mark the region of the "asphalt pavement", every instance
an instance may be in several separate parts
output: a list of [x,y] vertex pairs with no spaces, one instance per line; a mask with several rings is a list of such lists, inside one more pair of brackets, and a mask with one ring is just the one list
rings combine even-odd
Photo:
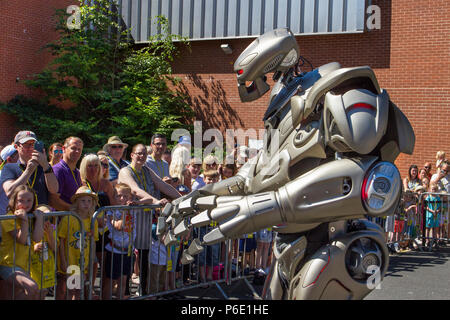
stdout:
[[[391,255],[387,273],[379,288],[372,291],[364,300],[450,300],[450,244],[432,252],[414,250]],[[182,292],[185,300],[206,300],[217,299],[244,300],[260,300],[260,296],[262,292],[262,286],[253,285],[251,276],[247,281],[241,279],[233,283],[229,286],[223,283],[218,286],[210,286],[208,289],[198,288]]]
[[446,300],[450,299],[450,245],[445,247],[441,247],[438,251],[434,250],[430,252],[413,251],[405,252],[390,257],[390,261],[387,273],[381,284],[381,288],[373,290],[364,300]]

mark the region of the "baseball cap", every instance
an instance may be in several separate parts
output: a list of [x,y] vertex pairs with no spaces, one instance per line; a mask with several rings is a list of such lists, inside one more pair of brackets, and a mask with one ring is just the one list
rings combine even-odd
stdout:
[[30,131],[21,131],[17,133],[14,139],[14,143],[18,143],[23,144],[31,140],[37,141],[37,138],[34,132]]
[[191,140],[190,136],[181,136],[178,141],[179,144],[187,144],[191,145]]
[[0,154],[1,159],[5,161],[10,157],[16,153],[17,151],[14,147],[13,145],[9,145],[4,148],[3,149]]

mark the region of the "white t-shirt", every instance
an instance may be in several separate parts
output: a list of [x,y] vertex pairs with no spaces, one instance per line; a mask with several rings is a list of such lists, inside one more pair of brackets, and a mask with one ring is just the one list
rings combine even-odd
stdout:
[[[109,231],[109,242],[105,245],[105,249],[111,252],[113,248],[112,249],[111,241],[114,245],[114,253],[120,254],[124,254],[128,253],[128,248],[129,246],[133,247],[133,243],[136,237],[136,228],[135,210],[124,210],[114,209],[116,210],[106,212],[107,220],[107,227]],[[116,221],[122,219],[122,213],[125,212],[124,221],[122,230],[118,230],[112,226],[111,221]],[[123,250],[118,249],[122,248]]]
[[[447,174],[447,175],[438,181],[437,185],[439,190],[441,191],[443,190],[447,192],[448,193],[450,193],[450,174]],[[436,177],[437,179],[437,173],[432,175],[431,181],[433,181]]]

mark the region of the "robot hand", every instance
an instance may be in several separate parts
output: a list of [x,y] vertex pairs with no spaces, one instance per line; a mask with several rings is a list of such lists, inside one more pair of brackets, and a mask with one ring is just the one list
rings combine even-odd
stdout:
[[[203,197],[190,197],[177,204],[178,211],[175,215],[175,219],[173,212],[171,218],[177,220],[172,232],[174,237],[182,236],[188,233],[192,227],[202,227],[217,221],[217,227],[203,237],[203,244],[210,245],[224,240],[228,238],[236,238],[244,234],[255,232],[263,228],[278,224],[283,222],[280,209],[275,192],[265,192],[260,194],[245,196],[218,196],[214,195]],[[195,212],[199,212],[190,219],[190,222],[185,218]],[[164,210],[169,210],[167,206]]]
[[252,233],[270,226],[282,223],[283,221],[280,208],[276,196],[276,192],[266,192],[258,194],[245,196],[223,197],[216,198],[216,207],[211,210],[206,210],[191,219],[192,226],[201,226],[212,221],[218,221],[218,226],[210,232],[204,236],[203,241],[206,244],[213,244],[217,242],[225,240],[227,238],[236,238],[248,233]]

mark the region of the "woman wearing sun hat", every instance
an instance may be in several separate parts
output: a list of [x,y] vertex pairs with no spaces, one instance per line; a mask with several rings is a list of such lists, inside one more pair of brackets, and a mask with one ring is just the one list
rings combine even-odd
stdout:
[[107,145],[106,143],[103,148],[107,155],[109,163],[109,179],[113,184],[117,183],[117,180],[120,169],[125,167],[129,165],[129,162],[123,159],[124,153],[129,144],[124,143],[118,136],[113,136],[108,139]]

